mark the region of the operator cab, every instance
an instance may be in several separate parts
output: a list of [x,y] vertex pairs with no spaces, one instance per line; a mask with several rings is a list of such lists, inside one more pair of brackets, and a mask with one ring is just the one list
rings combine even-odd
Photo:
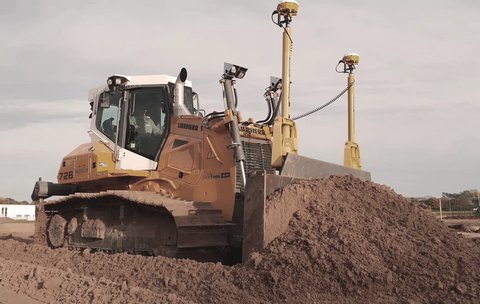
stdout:
[[[173,109],[175,86],[175,77],[163,75],[139,76],[125,76],[115,75],[108,78],[107,85],[100,87],[89,92],[89,99],[92,109],[90,135],[92,142],[102,142],[113,151],[116,162],[116,169],[123,170],[156,170],[160,152],[168,134],[170,118],[174,113]],[[190,81],[184,81],[183,92],[184,115],[195,115],[195,110],[193,104],[194,94]]]

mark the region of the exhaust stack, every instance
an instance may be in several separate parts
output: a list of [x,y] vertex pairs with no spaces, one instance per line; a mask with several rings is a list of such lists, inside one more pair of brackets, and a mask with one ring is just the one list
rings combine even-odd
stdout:
[[173,107],[175,116],[176,115],[191,115],[190,111],[189,111],[185,105],[184,100],[184,88],[185,82],[187,78],[187,70],[184,68],[182,68],[177,78],[175,84],[174,101],[174,105]]

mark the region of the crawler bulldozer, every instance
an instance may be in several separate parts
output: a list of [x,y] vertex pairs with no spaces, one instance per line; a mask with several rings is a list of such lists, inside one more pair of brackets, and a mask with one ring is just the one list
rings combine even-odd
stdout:
[[[358,144],[348,144],[350,158],[354,157],[349,166],[337,165],[300,156],[297,147],[297,129],[290,115],[290,89],[291,23],[298,10],[298,2],[283,0],[273,13],[272,18],[283,30],[282,79],[272,77],[264,95],[269,109],[267,117],[262,121],[243,120],[238,109],[236,82],[246,75],[247,69],[237,65],[225,64],[220,81],[223,92],[225,109],[208,114],[200,108],[199,98],[187,76],[187,71],[183,68],[177,77],[162,75],[130,76],[114,75],[108,78],[106,84],[90,91],[89,100],[91,107],[90,142],[80,145],[62,159],[56,183],[39,180],[35,185],[32,196],[37,205],[38,219],[47,218],[36,225],[37,233],[43,234],[50,247],[88,248],[110,252],[127,252],[204,260],[218,252],[237,255],[239,260],[246,259],[252,251],[262,249],[289,224],[270,219],[266,211],[266,197],[274,191],[297,180],[351,174],[364,180],[370,180],[370,173],[360,170]],[[294,201],[287,209],[295,211]]]

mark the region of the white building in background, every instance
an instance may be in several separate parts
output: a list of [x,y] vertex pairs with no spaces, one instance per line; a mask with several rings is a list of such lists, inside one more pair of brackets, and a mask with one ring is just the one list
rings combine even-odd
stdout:
[[0,218],[3,217],[8,217],[12,219],[19,220],[25,220],[34,221],[35,219],[35,205],[17,204],[0,204]]

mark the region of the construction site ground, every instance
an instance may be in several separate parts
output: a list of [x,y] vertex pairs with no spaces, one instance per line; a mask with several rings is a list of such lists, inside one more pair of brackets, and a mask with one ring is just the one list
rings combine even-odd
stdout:
[[[274,208],[295,200],[299,207],[290,220],[287,230],[262,251],[253,253],[245,263],[232,266],[158,257],[70,250],[66,248],[54,249],[33,242],[34,223],[0,219],[0,303],[368,303],[480,303],[480,237],[480,232],[462,231],[480,225],[480,219],[455,219],[455,229],[448,227],[453,220],[438,221],[429,210],[415,205],[385,186],[348,177],[333,177],[324,180],[306,181],[287,186],[271,195],[266,208]],[[458,232],[472,234],[473,238],[464,237]]]

